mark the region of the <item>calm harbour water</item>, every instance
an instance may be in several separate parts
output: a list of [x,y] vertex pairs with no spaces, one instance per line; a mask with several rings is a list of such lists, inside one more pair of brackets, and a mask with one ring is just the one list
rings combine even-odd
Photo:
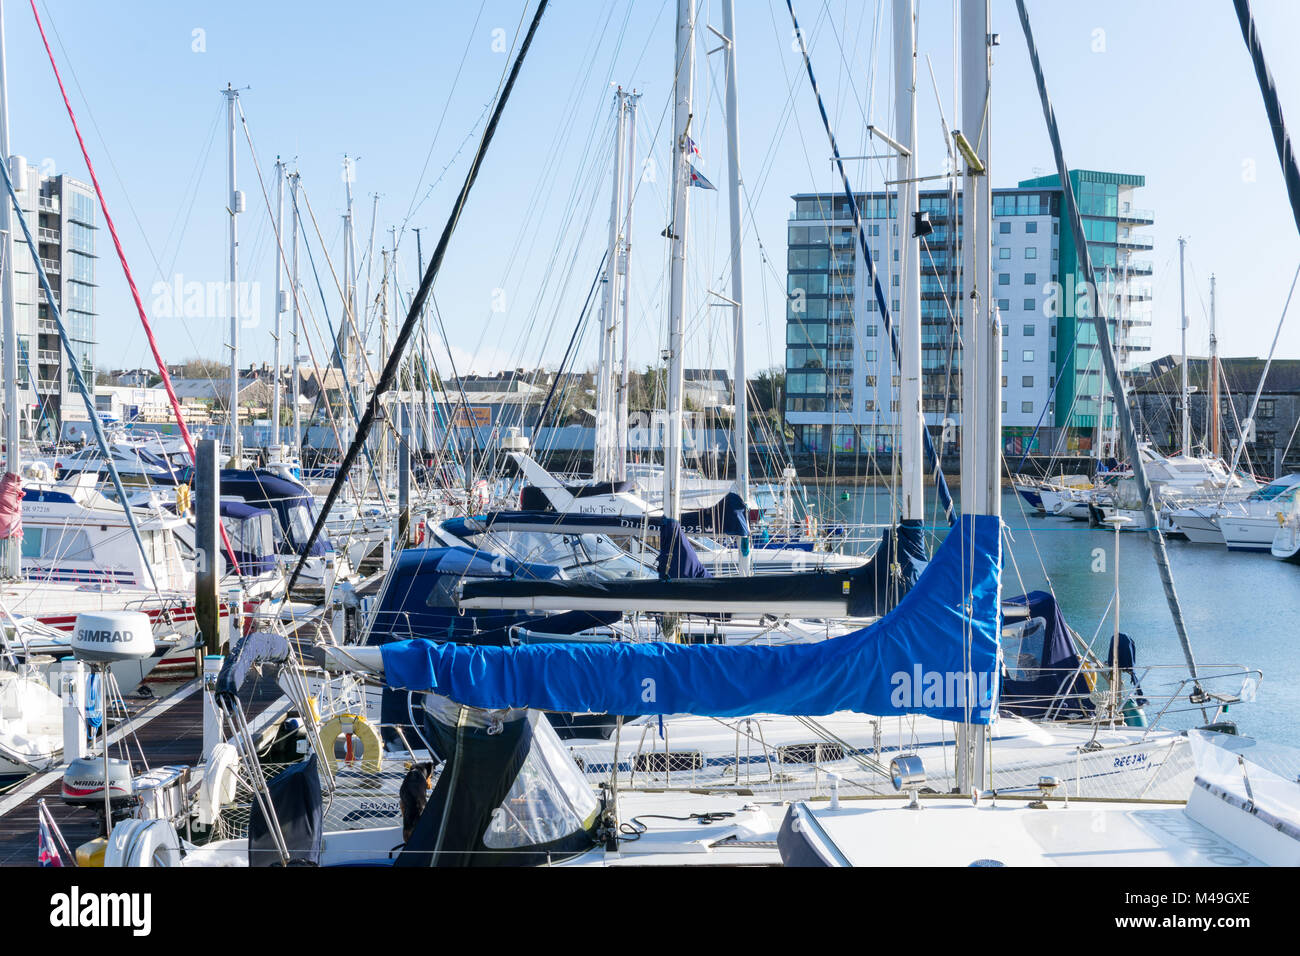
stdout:
[[[1229,552],[1225,548],[1170,540],[1167,547],[1195,658],[1204,674],[1215,672],[1211,665],[1238,665],[1263,671],[1255,702],[1231,707],[1226,719],[1235,721],[1243,734],[1291,745],[1300,745],[1300,656],[1293,647],[1300,636],[1300,566],[1276,560],[1270,554]],[[1014,562],[1006,560],[1003,582],[1004,596],[1037,589],[1053,590],[1070,625],[1105,656],[1113,625],[1114,533],[1062,518],[1031,515],[1014,492],[1006,491],[1002,505]],[[1143,684],[1148,694],[1156,694],[1155,684],[1186,677],[1186,666],[1146,533],[1125,533],[1120,536],[1120,627],[1137,642],[1137,666],[1165,665]],[[805,489],[820,516],[848,522],[886,522],[894,506],[887,489],[826,485]],[[1236,693],[1240,678],[1206,682],[1208,690]],[[1168,726],[1185,727],[1200,722],[1189,715],[1170,715]],[[1104,570],[1099,570],[1094,550],[1104,549]],[[928,526],[941,525],[930,503]]]

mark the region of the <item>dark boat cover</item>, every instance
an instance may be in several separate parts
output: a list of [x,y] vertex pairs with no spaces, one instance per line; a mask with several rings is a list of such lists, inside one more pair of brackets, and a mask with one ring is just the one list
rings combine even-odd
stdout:
[[[322,793],[315,754],[306,760],[289,766],[268,782],[271,806],[281,828],[290,859],[289,864],[319,866],[324,831]],[[259,802],[253,800],[249,823],[249,867],[279,867],[282,862]]]
[[1042,718],[1048,715],[1063,719],[1090,715],[1092,710],[1087,683],[1081,671],[1081,660],[1058,603],[1050,592],[1034,591],[1027,594],[1006,599],[1004,603],[1029,607],[1029,621],[1024,631],[1017,639],[1004,639],[1005,674],[1000,707],[1002,711],[1030,718]]
[[237,694],[251,668],[261,663],[283,663],[289,660],[291,650],[287,639],[282,635],[271,632],[254,632],[236,641],[230,652],[226,657],[216,679],[216,692],[217,696],[233,697]]
[[665,518],[660,527],[660,548],[657,564],[657,568],[660,579],[707,578],[713,577],[702,563],[688,540],[684,531],[677,521]]
[[671,610],[672,601],[703,600],[750,603],[756,614],[780,611],[783,605],[796,606],[813,602],[835,602],[843,604],[845,616],[871,617],[886,613],[913,585],[926,565],[924,534],[920,521],[909,521],[885,532],[881,545],[864,565],[850,570],[834,571],[819,570],[748,577],[678,578],[667,580],[640,579],[609,581],[545,581],[497,580],[467,581],[462,588],[461,599],[550,597],[597,598],[631,598],[640,601],[663,601],[665,610]]

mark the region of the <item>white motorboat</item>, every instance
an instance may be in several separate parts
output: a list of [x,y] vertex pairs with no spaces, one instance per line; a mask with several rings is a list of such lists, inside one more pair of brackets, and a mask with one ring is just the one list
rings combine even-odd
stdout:
[[1269,551],[1278,528],[1278,514],[1288,512],[1300,486],[1300,474],[1289,474],[1266,484],[1241,500],[1214,502],[1171,510],[1170,516],[1174,522],[1192,541],[1200,543],[1224,543],[1230,550]]

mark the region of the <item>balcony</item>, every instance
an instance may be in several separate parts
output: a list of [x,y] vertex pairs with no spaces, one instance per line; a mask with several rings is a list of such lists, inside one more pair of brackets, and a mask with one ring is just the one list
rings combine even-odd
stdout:
[[[39,288],[39,298],[40,302],[46,303],[50,302],[46,294],[44,287]],[[54,304],[57,306],[61,306],[60,293],[56,291],[54,293]]]
[[58,365],[60,361],[60,352],[57,350],[38,349],[37,354],[37,359],[39,364],[46,365]]
[[58,335],[58,325],[53,319],[45,318],[41,318],[38,322],[38,330],[40,333]]
[[46,273],[50,275],[59,275],[61,272],[61,264],[57,260],[42,258],[41,262]]
[[1153,250],[1153,243],[1151,239],[1143,236],[1128,236],[1126,237],[1118,237],[1116,241],[1117,246],[1123,249]]
[[52,196],[40,196],[38,200],[38,207],[40,211],[54,213],[56,214],[60,212],[60,202],[58,197]]
[[1121,222],[1145,224],[1150,225],[1154,223],[1154,210],[1146,209],[1129,208],[1119,212],[1117,217]]
[[46,227],[38,227],[38,238],[41,243],[58,244],[62,241],[60,234],[57,230]]
[[61,390],[60,381],[57,379],[38,379],[36,391],[40,394],[59,394]]

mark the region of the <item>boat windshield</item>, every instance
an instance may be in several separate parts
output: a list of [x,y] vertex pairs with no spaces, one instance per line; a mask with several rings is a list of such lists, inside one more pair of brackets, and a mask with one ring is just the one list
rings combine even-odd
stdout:
[[566,577],[607,579],[645,577],[651,572],[645,566],[612,543],[606,536],[597,534],[563,535],[524,531],[494,531],[489,533],[465,536],[465,540],[471,547],[509,556],[520,562],[545,564],[560,567]]
[[528,719],[532,725],[532,746],[505,798],[492,815],[492,821],[483,836],[483,844],[490,849],[516,849],[532,846],[542,846],[591,827],[599,810],[599,804],[590,786],[578,770],[575,762],[565,751],[549,722],[537,712],[530,712]]

